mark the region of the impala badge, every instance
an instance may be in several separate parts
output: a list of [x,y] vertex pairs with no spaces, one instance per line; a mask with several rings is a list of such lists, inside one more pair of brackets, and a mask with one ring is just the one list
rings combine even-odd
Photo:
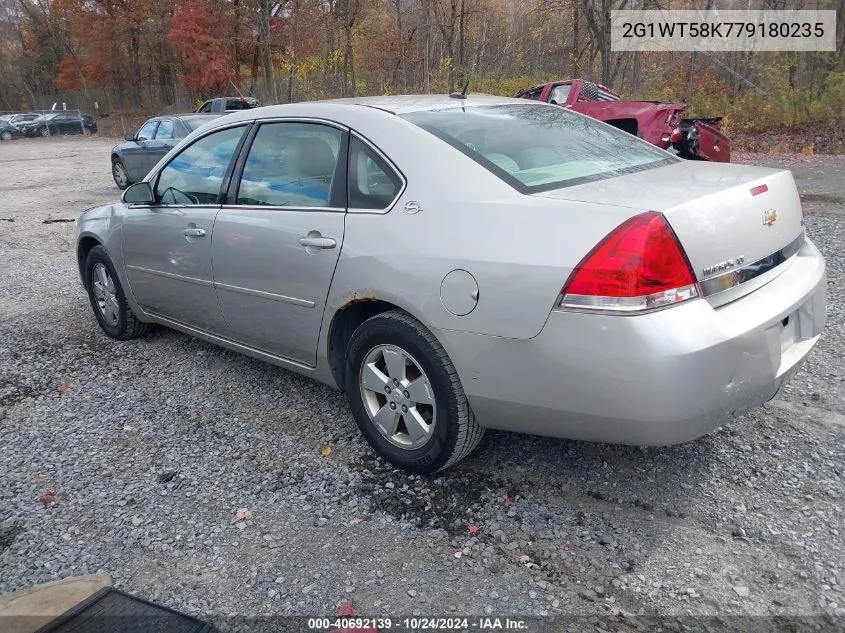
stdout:
[[763,212],[763,225],[770,226],[777,222],[778,218],[778,213],[776,209],[770,209]]
[[744,264],[745,260],[745,255],[740,255],[735,258],[726,260],[705,268],[702,271],[703,275],[707,276],[723,272]]

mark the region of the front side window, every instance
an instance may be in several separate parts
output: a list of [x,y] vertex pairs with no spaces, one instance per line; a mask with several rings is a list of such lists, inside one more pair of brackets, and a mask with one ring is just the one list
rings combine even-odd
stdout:
[[173,138],[173,122],[169,120],[164,120],[160,122],[160,123],[155,133],[155,139],[160,140],[165,140]]
[[161,204],[180,205],[200,205],[217,204],[222,182],[232,157],[244,130],[242,126],[217,131],[201,138],[179,153],[159,174],[156,186],[156,201]]
[[341,130],[321,124],[281,122],[261,125],[249,151],[244,167],[237,195],[237,203],[247,205],[264,205],[290,207],[328,207],[343,134]]
[[213,102],[209,101],[205,103],[204,103],[198,111],[204,113],[211,112],[212,108]]
[[348,204],[349,208],[379,210],[387,208],[393,201],[401,189],[402,183],[400,178],[390,166],[360,139],[352,137],[350,144],[348,188]]
[[150,140],[153,138],[158,122],[153,120],[147,122],[141,127],[136,135],[136,141],[145,141]]
[[401,115],[407,120],[419,126],[465,154],[522,193],[534,193],[609,178],[627,173],[649,169],[673,163],[679,159],[627,133],[590,118],[562,108],[526,103],[496,106],[479,106],[433,111],[422,111]]

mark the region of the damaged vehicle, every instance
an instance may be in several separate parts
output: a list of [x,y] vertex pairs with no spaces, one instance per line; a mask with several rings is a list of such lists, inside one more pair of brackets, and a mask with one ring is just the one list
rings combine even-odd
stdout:
[[579,112],[604,122],[643,139],[662,149],[674,148],[681,158],[719,162],[730,162],[730,141],[720,129],[721,117],[691,119],[682,117],[687,104],[655,101],[626,101],[608,87],[581,79],[545,83],[519,91],[516,97],[549,103]]
[[141,181],[126,188],[121,201],[89,209],[78,219],[74,244],[80,277],[99,327],[114,340],[133,340],[158,323],[345,390],[353,417],[375,451],[395,465],[422,474],[445,469],[472,453],[488,429],[638,445],[664,445],[690,441],[776,396],[807,358],[824,328],[827,284],[824,258],[805,233],[800,197],[791,173],[781,169],[685,161],[642,140],[582,114],[545,104],[503,97],[418,95],[362,98],[271,106],[216,118],[181,140]]

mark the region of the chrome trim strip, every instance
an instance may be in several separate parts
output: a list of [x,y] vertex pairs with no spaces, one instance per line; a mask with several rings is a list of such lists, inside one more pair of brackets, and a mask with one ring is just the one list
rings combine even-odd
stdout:
[[805,240],[805,234],[803,231],[800,236],[781,249],[767,256],[745,265],[740,268],[714,276],[699,282],[701,297],[708,297],[725,291],[752,280],[776,268],[798,253]]
[[309,212],[324,212],[345,213],[347,209],[336,207],[316,207],[270,205],[222,204],[222,211],[250,211],[254,210],[263,211],[286,211]]
[[318,117],[296,116],[283,116],[263,117],[254,117],[251,122],[259,124],[286,122],[292,122],[309,123],[324,124],[330,127],[333,127],[342,131],[346,131],[350,130],[348,125],[333,120]]
[[212,281],[200,279],[163,271],[154,270],[127,264],[126,267],[127,269],[175,280],[194,284],[206,287],[213,287],[213,282]]
[[609,297],[573,294],[567,294],[562,296],[559,303],[559,309],[563,310],[572,309],[583,311],[596,311],[614,313],[641,313],[676,304],[699,296],[697,288],[694,284],[681,287],[668,291],[632,297]]
[[314,301],[306,300],[257,290],[245,288],[237,286],[215,282],[214,287],[218,290],[225,290],[245,295],[287,303],[303,307],[312,308],[316,305]]

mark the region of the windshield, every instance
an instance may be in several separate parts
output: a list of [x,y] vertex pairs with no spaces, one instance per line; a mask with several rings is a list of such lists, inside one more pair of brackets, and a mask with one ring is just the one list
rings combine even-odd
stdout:
[[534,193],[609,178],[626,173],[648,169],[672,163],[679,159],[629,134],[585,116],[561,108],[528,103],[472,107],[432,111],[419,111],[401,116],[455,147],[522,193]]

